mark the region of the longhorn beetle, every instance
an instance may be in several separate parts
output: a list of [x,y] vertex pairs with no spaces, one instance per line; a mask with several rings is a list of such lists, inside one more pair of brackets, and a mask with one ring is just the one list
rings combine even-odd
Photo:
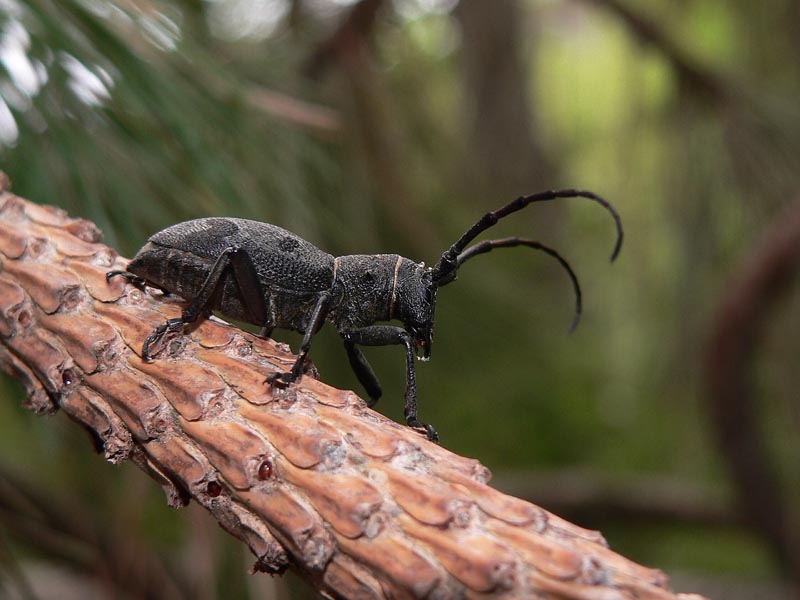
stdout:
[[[577,278],[567,261],[555,250],[535,240],[517,237],[486,240],[467,247],[476,237],[502,219],[534,203],[579,196],[601,204],[614,218],[617,236],[611,259],[615,259],[622,245],[623,233],[620,217],[610,203],[592,192],[569,189],[543,192],[519,198],[497,210],[486,213],[455,242],[432,268],[395,254],[331,256],[301,238],[275,225],[237,218],[202,218],[176,224],[153,235],[124,270],[108,272],[106,279],[120,275],[139,285],[149,284],[184,298],[188,303],[179,318],[173,318],[156,328],[144,341],[141,355],[145,361],[152,361],[151,348],[168,333],[175,332],[216,310],[225,316],[262,326],[262,335],[269,336],[275,327],[303,333],[300,351],[290,372],[270,374],[266,381],[271,385],[287,385],[301,378],[314,335],[328,319],[341,334],[351,366],[370,398],[368,405],[373,406],[382,395],[381,385],[359,346],[403,345],[406,358],[405,420],[409,426],[425,432],[435,442],[439,437],[432,425],[418,421],[414,357],[425,360],[430,358],[437,289],[455,280],[459,267],[475,256],[497,249],[521,246],[543,251],[556,259],[569,275],[575,292],[576,308],[570,331],[576,326],[581,314],[581,292]],[[404,326],[376,325],[375,322],[399,320]]]

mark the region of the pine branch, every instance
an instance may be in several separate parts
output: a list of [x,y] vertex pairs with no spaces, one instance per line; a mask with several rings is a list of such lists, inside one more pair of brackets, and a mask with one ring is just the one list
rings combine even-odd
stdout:
[[257,558],[255,570],[278,574],[290,567],[305,576],[320,593],[337,598],[450,598],[463,597],[599,599],[699,599],[694,595],[671,593],[664,573],[641,566],[609,550],[599,533],[582,529],[527,502],[502,494],[487,485],[489,471],[475,460],[460,457],[371,410],[352,392],[334,389],[309,376],[282,391],[263,383],[274,369],[286,370],[294,359],[285,345],[255,336],[211,318],[185,335],[169,339],[154,362],[145,364],[139,355],[143,339],[160,323],[179,314],[180,304],[155,292],[144,293],[118,278],[107,284],[104,273],[127,263],[113,250],[99,243],[100,232],[91,222],[70,218],[60,209],[35,205],[7,192],[7,179],[0,201],[0,366],[26,385],[28,407],[41,414],[61,409],[93,433],[109,462],[132,460],[165,488],[168,503],[178,508],[192,499],[204,506],[225,529],[248,545]]

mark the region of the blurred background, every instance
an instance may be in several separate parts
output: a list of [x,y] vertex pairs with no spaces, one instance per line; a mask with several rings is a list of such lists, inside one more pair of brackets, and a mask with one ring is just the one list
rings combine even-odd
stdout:
[[[433,361],[418,366],[420,418],[435,424],[447,449],[478,458],[494,472],[494,484],[590,528],[602,529],[613,548],[639,562],[667,570],[676,589],[722,598],[797,599],[800,580],[800,310],[800,68],[800,3],[796,0],[98,0],[0,0],[0,167],[11,176],[16,194],[97,222],[108,244],[130,257],[151,233],[180,220],[211,215],[241,216],[282,225],[333,254],[395,252],[431,264],[480,216],[520,195],[555,187],[587,188],[610,198],[622,215],[627,236],[618,262],[608,264],[614,240],[613,222],[597,205],[578,199],[531,207],[492,229],[493,236],[524,235],[551,244],[571,262],[583,285],[585,310],[580,328],[567,336],[573,302],[569,280],[553,259],[523,249],[499,251],[465,265],[458,281],[439,293]],[[5,376],[0,385],[0,596],[15,598],[309,598],[302,581],[246,574],[254,558],[197,506],[171,512],[159,488],[130,463],[113,467],[94,454],[86,434],[62,416],[39,419],[21,409],[22,388]],[[403,358],[399,347],[366,350],[385,387],[378,410],[402,420]],[[316,338],[312,355],[325,381],[363,393],[349,368],[338,333],[328,327]]]

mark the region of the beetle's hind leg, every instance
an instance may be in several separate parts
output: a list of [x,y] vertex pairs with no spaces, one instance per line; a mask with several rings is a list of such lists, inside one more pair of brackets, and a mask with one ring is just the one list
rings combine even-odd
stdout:
[[136,287],[144,291],[145,286],[147,286],[158,290],[166,296],[174,295],[171,292],[153,283],[142,277],[125,270],[114,270],[106,273],[105,277],[107,282],[110,283],[110,280],[115,277],[122,277]]
[[238,287],[244,304],[253,322],[262,323],[267,327],[267,302],[264,296],[252,261],[245,251],[237,247],[233,246],[224,250],[216,260],[202,285],[198,294],[183,310],[180,317],[171,319],[155,329],[145,341],[142,348],[142,358],[148,362],[153,359],[150,350],[153,345],[161,341],[166,334],[182,330],[185,326],[209,315],[213,309],[217,307],[226,281],[226,273],[231,273]]

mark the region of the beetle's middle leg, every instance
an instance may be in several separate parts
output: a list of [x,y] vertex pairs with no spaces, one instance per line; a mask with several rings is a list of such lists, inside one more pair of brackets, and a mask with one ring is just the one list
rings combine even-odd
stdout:
[[264,295],[254,266],[247,252],[238,247],[231,246],[227,248],[219,255],[202,285],[198,294],[182,312],[181,317],[170,319],[159,327],[145,340],[142,350],[142,357],[147,363],[151,361],[150,347],[162,339],[167,333],[182,330],[184,326],[210,314],[221,296],[226,281],[225,274],[231,272],[239,289],[241,299],[253,322],[264,324],[265,328],[269,328],[267,300]]
[[[433,426],[418,420],[417,411],[417,391],[415,369],[415,347],[413,339],[407,331],[400,327],[384,325],[375,325],[343,333],[346,344],[370,346],[401,345],[405,346],[406,364],[406,384],[404,416],[408,425],[413,428],[424,430],[429,440],[434,441],[440,440],[438,434]],[[363,365],[355,366],[351,357],[351,363],[360,381],[371,395],[369,385],[378,383],[373,371],[370,377],[365,368],[359,371],[364,365],[369,366],[365,359]]]
[[310,318],[305,330],[299,353],[290,372],[279,372],[273,373],[268,376],[266,381],[271,385],[281,381],[287,384],[297,380],[301,377],[308,353],[309,353],[313,336],[318,330],[324,321],[328,313],[329,307],[328,301],[330,297],[330,292],[326,291],[319,294]]

